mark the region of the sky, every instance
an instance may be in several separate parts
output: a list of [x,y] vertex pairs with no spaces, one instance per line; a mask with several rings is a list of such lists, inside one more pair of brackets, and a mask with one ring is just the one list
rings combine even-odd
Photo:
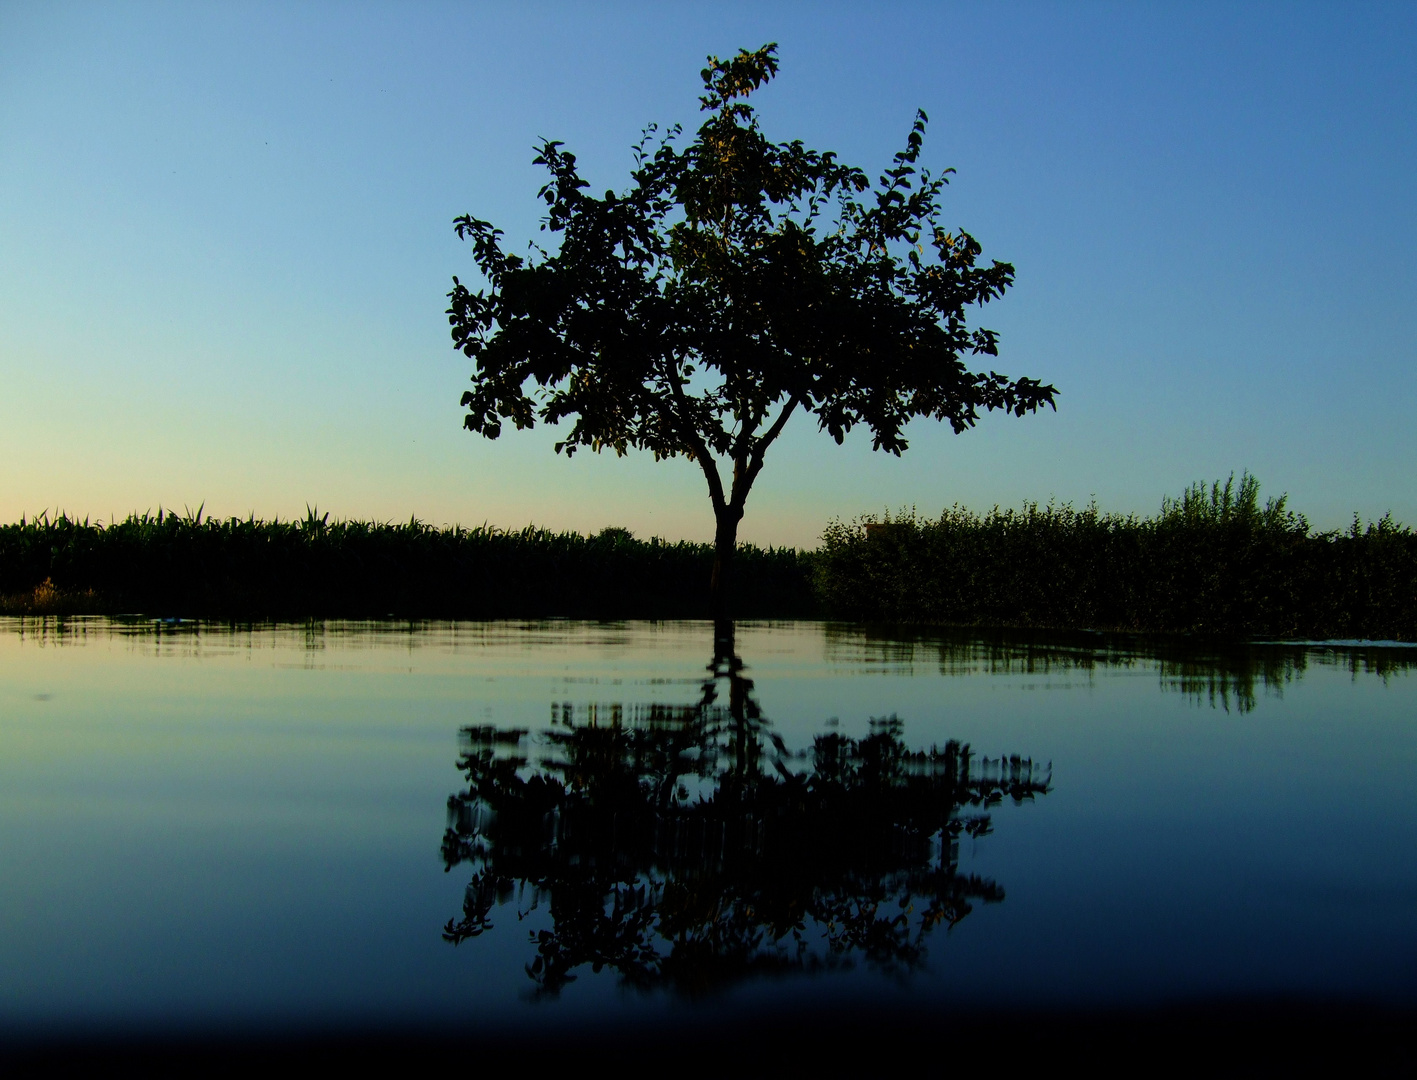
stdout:
[[564,140],[596,189],[625,187],[638,132],[650,121],[695,127],[703,58],[778,42],[781,74],[754,97],[767,135],[830,150],[874,175],[902,145],[917,107],[931,115],[923,163],[955,168],[943,215],[1018,269],[1015,287],[975,319],[1002,335],[997,370],[1057,385],[1059,410],[1022,419],[992,414],[963,436],[930,421],[913,422],[903,458],[874,453],[863,429],[838,446],[800,414],[772,450],[748,504],[741,540],[814,546],[827,522],[913,506],[930,517],[956,503],[979,510],[1053,499],[1148,514],[1190,484],[1248,470],[1322,529],[1384,514],[1417,525],[1417,260],[1417,5],[804,3],[736,4],[0,3],[0,522],[56,509],[104,520],[160,507],[285,518],[314,507],[335,517],[595,531],[611,525],[669,538],[710,539],[713,518],[702,476],[691,462],[552,453],[555,430],[510,431],[494,443],[462,429],[459,403],[472,363],[452,348],[444,312],[452,275],[475,278],[471,252],[453,233],[453,218],[469,212],[498,224],[515,250],[539,234],[537,139]]

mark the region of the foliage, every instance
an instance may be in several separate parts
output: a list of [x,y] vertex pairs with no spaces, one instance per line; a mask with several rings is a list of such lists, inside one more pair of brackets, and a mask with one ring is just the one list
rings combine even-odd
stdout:
[[1111,629],[1246,636],[1417,640],[1417,535],[1386,517],[1365,527],[1356,520],[1347,532],[1314,533],[1304,517],[1289,510],[1283,498],[1259,504],[1257,482],[1246,473],[1239,481],[1193,486],[1150,519],[1053,504],[978,514],[957,506],[931,521],[909,511],[892,519],[835,522],[825,531],[815,578],[824,607],[838,617],[882,621]]
[[[519,429],[570,420],[560,452],[643,449],[660,458],[683,456],[697,463],[705,474],[717,519],[719,556],[729,557],[747,496],[770,447],[795,411],[805,411],[838,442],[857,424],[870,429],[874,447],[897,455],[907,448],[903,427],[913,416],[948,421],[957,433],[975,424],[982,410],[1003,409],[1019,415],[1053,403],[1056,390],[1035,380],[967,370],[962,355],[997,356],[997,335],[967,326],[967,309],[1000,296],[1014,279],[1011,264],[980,262],[981,247],[970,234],[943,227],[939,200],[948,176],[918,168],[927,118],[918,112],[905,146],[873,186],[863,171],[797,142],[768,141],[747,98],[778,72],[775,44],[722,61],[712,56],[702,74],[704,121],[693,140],[681,146],[679,128],[644,132],[627,191],[590,196],[574,155],[552,140],[541,143],[535,163],[546,167],[544,230],[560,237],[556,252],[535,249],[529,259],[507,253],[493,224],[469,215],[455,222],[489,288],[474,292],[455,277],[448,312],[454,344],[475,362],[471,389],[463,395],[466,428],[495,439],[507,420]],[[716,458],[732,461],[731,480],[721,478]]]
[[[1193,487],[1151,519],[1055,504],[977,514],[955,506],[932,521],[914,513],[828,525],[818,551],[740,547],[741,613],[746,617],[830,617],[878,622],[1105,629],[1250,637],[1417,639],[1417,534],[1387,517],[1340,532],[1316,532],[1280,498],[1261,505],[1253,477]],[[537,529],[437,528],[415,521],[400,524],[336,521],[314,512],[296,521],[218,520],[159,512],[104,526],[57,515],[0,527],[0,611],[12,614],[121,613],[240,619],[371,617],[458,618],[570,616],[591,618],[706,617],[714,612],[707,579],[715,555],[712,545],[637,539],[621,528],[590,536]]]
[[[333,520],[312,510],[300,520],[206,519],[197,514],[149,513],[105,526],[59,514],[0,527],[0,611],[14,614],[139,612],[190,617],[257,619],[323,617],[467,618],[569,616],[594,618],[705,617],[710,613],[708,578],[714,552],[710,545],[636,539],[625,529],[607,529],[595,537],[529,527],[509,532],[489,527],[440,529],[413,519],[402,524]],[[805,559],[793,550],[743,546],[739,560],[750,598],[744,612],[763,617],[810,614],[814,609]]]

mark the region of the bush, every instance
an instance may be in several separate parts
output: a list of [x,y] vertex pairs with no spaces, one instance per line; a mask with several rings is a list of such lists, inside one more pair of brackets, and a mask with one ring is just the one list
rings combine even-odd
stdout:
[[1417,535],[1386,517],[1365,527],[1356,518],[1349,531],[1317,533],[1280,498],[1259,506],[1259,484],[1246,473],[1239,481],[1192,486],[1152,519],[1101,513],[1096,506],[1026,504],[1020,511],[995,509],[984,516],[957,506],[930,521],[910,510],[893,519],[834,522],[825,531],[815,570],[816,586],[825,610],[838,617],[864,621],[1104,629],[1256,637],[1417,639]]

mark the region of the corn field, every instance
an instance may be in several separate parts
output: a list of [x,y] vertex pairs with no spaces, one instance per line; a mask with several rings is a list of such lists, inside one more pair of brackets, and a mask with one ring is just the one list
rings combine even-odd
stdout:
[[[708,614],[713,545],[636,539],[621,528],[589,536],[543,529],[439,528],[414,520],[400,524],[332,520],[313,511],[297,521],[211,520],[159,511],[107,525],[48,515],[0,528],[0,612],[15,614],[134,613],[243,620],[322,618],[476,618],[565,616],[603,619],[700,617]],[[735,565],[744,617],[799,615],[815,611],[807,565],[797,551],[743,545]]]
[[[1052,504],[978,513],[955,506],[933,520],[908,510],[891,518],[831,522],[815,552],[741,545],[736,562],[737,610],[742,618],[823,617],[875,623],[1114,630],[1261,638],[1417,640],[1417,534],[1387,517],[1341,531],[1317,532],[1281,498],[1260,504],[1258,482],[1248,477],[1192,487],[1148,518]],[[142,514],[105,526],[56,514],[0,527],[0,614],[135,614],[240,620],[327,618],[702,618],[710,614],[711,545],[636,538],[622,528],[589,535],[528,527],[520,531],[332,520],[313,511],[297,520],[203,519],[201,512]]]

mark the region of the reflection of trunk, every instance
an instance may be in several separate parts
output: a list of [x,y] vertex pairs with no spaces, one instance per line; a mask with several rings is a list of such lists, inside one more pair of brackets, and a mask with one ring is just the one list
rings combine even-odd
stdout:
[[[761,741],[763,724],[761,710],[753,695],[753,681],[744,675],[744,664],[736,652],[735,625],[731,619],[716,619],[714,625],[714,658],[709,667],[710,676],[705,682],[700,708],[706,710],[719,698],[721,681],[727,680],[727,734],[733,762],[724,775],[731,787],[751,782],[758,774],[762,749]],[[771,736],[773,742],[781,748],[781,737]]]
[[732,663],[736,660],[735,623],[730,619],[716,619],[714,627],[714,658],[708,670],[716,677],[721,673],[726,673],[733,670]]
[[715,553],[710,586],[713,618],[717,621],[731,620],[734,613],[733,595],[734,591],[733,564],[736,547],[736,531],[743,512],[741,508],[729,504],[716,513]]

